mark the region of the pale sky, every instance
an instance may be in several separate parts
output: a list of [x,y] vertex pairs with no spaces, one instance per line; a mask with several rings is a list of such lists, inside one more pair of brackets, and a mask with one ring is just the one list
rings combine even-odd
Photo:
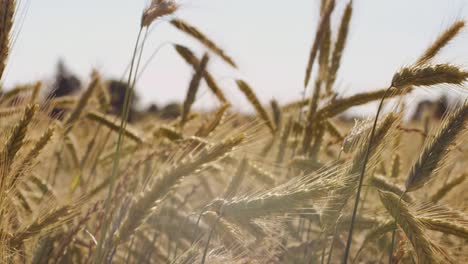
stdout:
[[[274,98],[284,103],[301,97],[305,68],[318,21],[318,0],[185,0],[180,2],[182,7],[175,15],[196,26],[222,47],[239,64],[239,70],[234,71],[215,56],[211,56],[209,69],[215,76],[228,97],[239,109],[244,108],[245,100],[236,88],[233,78],[241,77],[251,84],[264,103]],[[4,81],[9,86],[39,79],[51,80],[58,59],[63,58],[70,69],[86,81],[93,67],[108,77],[120,78],[129,61],[136,35],[139,28],[140,16],[148,0],[30,0],[30,6],[14,48]],[[349,37],[337,83],[337,89],[347,95],[358,92],[388,86],[394,72],[403,66],[412,63],[440,32],[458,18],[468,18],[467,0],[354,0],[354,10]],[[144,103],[153,102],[160,104],[175,100],[183,100],[193,71],[175,52],[171,46],[166,44],[160,50],[137,84],[138,91]],[[163,43],[182,43],[202,55],[203,49],[197,42],[174,29],[165,19],[153,26],[146,47],[143,62]],[[439,60],[465,65],[468,61],[468,36],[465,30],[441,55]],[[203,85],[197,100],[197,107],[209,107],[215,100]],[[338,21],[348,0],[337,0],[337,7],[333,14],[333,28],[336,33]]]

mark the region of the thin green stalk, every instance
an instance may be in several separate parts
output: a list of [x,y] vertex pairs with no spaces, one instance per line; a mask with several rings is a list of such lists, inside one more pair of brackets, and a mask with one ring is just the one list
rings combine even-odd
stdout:
[[[96,245],[95,263],[100,263],[102,259],[102,249],[103,245],[106,235],[107,231],[107,227],[111,219],[108,216],[110,210],[111,202],[112,195],[115,184],[115,180],[117,173],[119,165],[120,159],[120,155],[119,155],[123,141],[123,134],[126,122],[126,118],[122,118],[121,120],[116,147],[116,153],[114,161],[111,175],[111,179],[109,187],[109,191],[106,200],[105,204],[104,219],[100,232],[100,237],[97,246]],[[127,82],[128,88],[125,93],[124,108],[123,106],[122,113],[123,115],[127,115],[127,111],[131,88],[129,87],[131,83],[133,73],[133,69],[136,57],[138,50],[138,46],[143,28],[140,28],[136,41],[132,57],[131,65],[129,75]]]
[[217,224],[221,218],[221,213],[216,219],[216,220],[213,225],[211,229],[205,246],[203,256],[201,262],[201,264],[205,264],[206,258],[208,251],[210,242],[214,232]]
[[[389,264],[392,264],[393,262],[393,255],[394,245],[396,237],[397,221],[398,223],[399,211],[397,217],[395,220],[392,233],[392,237],[389,254]],[[399,203],[400,204],[403,197],[406,193],[406,191],[400,196]],[[398,206],[398,211],[400,210],[400,206]]]
[[353,231],[359,203],[361,190],[362,190],[363,180],[366,171],[368,160],[369,160],[370,152],[373,142],[379,116],[382,109],[384,101],[388,95],[392,87],[391,85],[389,88],[387,88],[379,104],[379,105],[374,122],[371,132],[368,145],[361,172],[359,178],[359,182],[356,196],[353,211],[349,232],[344,255],[343,262],[345,264],[347,263],[348,258],[350,251],[352,241]]

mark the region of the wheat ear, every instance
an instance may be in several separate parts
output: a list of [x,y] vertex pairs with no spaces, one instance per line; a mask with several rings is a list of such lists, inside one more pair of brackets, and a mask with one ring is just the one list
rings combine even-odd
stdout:
[[244,158],[239,165],[235,174],[232,178],[229,184],[224,192],[223,197],[224,199],[228,200],[235,196],[237,192],[245,177],[245,175],[247,171],[248,166],[248,162],[246,158]]
[[248,100],[253,106],[262,120],[264,120],[266,124],[270,130],[273,134],[275,133],[275,129],[274,125],[269,116],[267,112],[261,103],[252,89],[245,81],[241,80],[237,80],[236,83],[239,88],[244,94]]
[[352,178],[352,183],[344,188],[336,190],[334,195],[328,200],[320,218],[322,227],[326,232],[333,230],[336,222],[348,200],[351,198],[358,184],[359,177],[359,173],[364,164],[366,155],[368,152],[368,161],[378,152],[377,150],[384,140],[389,131],[395,122],[397,118],[394,114],[389,114],[380,125],[376,131],[372,145],[368,151],[368,141],[362,142],[359,149],[355,155],[349,169],[347,170],[346,174]]
[[208,54],[204,54],[203,58],[198,66],[196,71],[190,83],[189,87],[187,91],[186,97],[183,104],[180,123],[180,126],[183,127],[187,121],[190,110],[196,98],[196,95],[200,85],[200,82],[204,74],[207,65],[209,60]]
[[[116,121],[114,117],[111,117],[96,111],[91,111],[87,112],[86,117],[89,119],[105,126],[113,131],[118,132],[119,130],[119,126],[118,121]],[[135,129],[128,125],[124,128],[123,134],[138,143],[142,143],[146,141],[145,140]]]
[[64,133],[65,135],[69,133],[78,119],[79,119],[93,93],[96,88],[100,86],[100,81],[99,76],[95,75],[94,75],[92,80],[88,87],[83,93],[80,97],[72,111],[64,123],[65,130]]
[[468,175],[468,174],[462,174],[444,185],[437,190],[431,197],[430,200],[435,203],[439,202],[442,199],[454,188],[456,187],[465,181]]
[[230,106],[231,105],[226,103],[219,107],[217,111],[214,113],[214,117],[208,122],[201,125],[195,134],[195,136],[200,137],[206,137],[210,135],[221,123],[222,122],[226,112]]
[[[381,89],[369,92],[361,93],[348,97],[344,98],[340,98],[332,101],[327,105],[320,109],[317,113],[317,121],[322,120],[333,117],[355,106],[362,105],[374,101],[379,100],[383,97],[386,92],[386,89]],[[387,98],[390,98],[406,94],[412,90],[410,89],[393,89],[389,95],[387,92]]]
[[322,15],[316,32],[315,39],[314,41],[310,52],[306,70],[306,73],[304,83],[304,87],[307,87],[312,73],[313,66],[315,59],[316,56],[321,44],[323,36],[325,32],[326,26],[328,22],[335,5],[335,1],[333,0],[328,0],[326,6]]
[[[29,126],[37,110],[38,106],[34,104],[35,105],[28,105],[24,111],[23,115],[19,122],[15,125],[0,155],[1,160],[0,160],[3,164],[2,168],[2,172],[0,175],[4,175],[4,172],[9,172],[11,164],[14,160],[17,153],[21,148]],[[2,177],[2,187],[3,185],[4,177]]]
[[[331,45],[331,29],[330,16],[328,16],[324,26],[324,30],[319,50],[319,56],[318,61],[319,67],[317,79],[319,79],[323,83],[328,79],[330,59]],[[328,0],[321,0],[321,15],[323,15],[326,11]]]
[[199,169],[206,164],[215,161],[225,155],[242,142],[244,138],[243,134],[228,139],[210,148],[204,150],[194,158],[188,161],[182,161],[175,166],[164,172],[157,179],[151,187],[143,193],[135,197],[135,201],[129,209],[128,212],[127,217],[119,227],[113,238],[115,244],[126,242],[135,231],[141,224],[151,213],[156,203],[165,197],[169,191],[173,190],[180,181],[186,176],[197,171]]
[[451,40],[457,36],[459,32],[463,29],[465,25],[465,21],[461,20],[457,20],[459,21],[456,21],[439,36],[423,54],[417,61],[417,64],[424,64],[428,62],[439,53],[440,50],[448,44]]
[[42,150],[50,141],[54,133],[55,128],[56,127],[52,125],[47,129],[37,141],[33,147],[22,159],[19,164],[21,164],[20,166],[13,175],[11,181],[10,186],[13,186],[23,173],[30,169],[33,164],[35,160],[39,155]]
[[463,239],[468,239],[468,227],[466,222],[463,224],[443,219],[436,219],[429,217],[419,217],[418,220],[428,228],[434,231],[437,231],[446,234],[454,235]]
[[278,103],[277,100],[274,99],[270,101],[270,102],[272,113],[273,120],[277,131],[281,128],[282,117],[282,113],[281,108]]
[[385,176],[379,175],[374,175],[374,176],[370,178],[370,184],[379,189],[383,191],[391,192],[399,196],[402,196],[403,200],[404,200],[409,203],[411,203],[414,201],[411,196],[405,193],[404,189],[400,186],[389,181]]
[[198,29],[184,21],[180,19],[173,19],[170,23],[178,29],[183,32],[191,36],[196,39],[206,47],[213,52],[219,56],[227,63],[231,65],[232,67],[237,68],[236,64],[230,56],[229,56],[218,46],[204,34],[198,30]]
[[[193,53],[193,52],[186,47],[181,45],[174,45],[174,47],[178,54],[189,64],[196,70],[198,67],[200,63],[198,59]],[[204,76],[206,83],[215,96],[223,103],[227,103],[227,100],[224,94],[221,89],[216,82],[213,76],[207,71],[205,71]]]
[[448,64],[441,64],[425,66],[416,64],[412,66],[403,68],[395,74],[392,80],[392,86],[397,88],[401,88],[411,86],[430,86],[440,84],[453,84],[460,85],[465,82],[468,77],[468,72],[465,71],[456,66]]
[[412,214],[404,201],[401,201],[399,197],[393,193],[380,191],[380,198],[385,207],[402,229],[411,243],[420,263],[438,263],[439,261],[433,245],[427,236],[423,227],[423,224]]
[[37,218],[34,222],[24,228],[16,233],[10,242],[11,248],[16,248],[22,244],[26,240],[42,232],[45,232],[50,229],[64,223],[73,217],[76,212],[77,212],[75,206],[66,205],[56,209],[49,212],[42,217]]
[[456,139],[458,135],[462,133],[466,125],[466,121],[468,118],[468,104],[466,101],[463,106],[460,107],[451,113],[437,135],[429,142],[427,144],[416,163],[411,168],[405,184],[406,191],[409,192],[419,189],[434,177],[436,171],[442,166],[451,145]]
[[331,59],[331,63],[328,75],[326,86],[326,91],[331,94],[332,88],[335,82],[336,78],[341,62],[342,55],[346,44],[349,28],[350,23],[353,9],[352,8],[352,0],[347,5],[343,14],[339,28],[338,33],[337,39],[335,43]]
[[10,48],[10,37],[13,26],[13,22],[15,14],[16,6],[16,0],[5,0],[0,3],[0,28],[1,32],[0,37],[0,79],[1,79],[5,70]]
[[317,80],[315,84],[313,95],[310,101],[309,108],[307,114],[306,120],[307,124],[305,130],[302,143],[302,153],[305,154],[309,151],[311,142],[313,137],[313,133],[314,133],[317,127],[315,126],[319,123],[316,120],[316,115],[322,84],[321,86],[321,81]]

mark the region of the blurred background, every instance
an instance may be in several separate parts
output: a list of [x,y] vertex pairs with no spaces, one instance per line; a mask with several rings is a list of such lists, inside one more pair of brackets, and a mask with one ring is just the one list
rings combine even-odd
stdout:
[[[275,97],[281,104],[301,98],[305,68],[319,18],[319,0],[298,0],[290,1],[268,0],[182,0],[180,9],[175,15],[197,27],[216,42],[237,62],[239,68],[236,72],[213,55],[209,67],[237,111],[252,111],[234,83],[234,78],[241,77],[250,83],[264,104]],[[86,83],[92,70],[96,69],[109,79],[121,79],[129,62],[143,9],[149,0],[86,0],[74,1],[52,0],[23,0],[18,17],[23,25],[16,28],[16,37],[4,81],[6,88],[42,79],[46,83],[53,83],[58,71],[63,70]],[[394,72],[404,65],[412,63],[437,36],[442,31],[456,19],[468,17],[467,0],[442,1],[438,0],[354,0],[354,10],[348,42],[342,62],[336,88],[342,96],[388,86]],[[170,43],[182,43],[200,54],[204,49],[196,42],[174,28],[168,23],[169,17],[151,27],[143,59],[144,64],[153,53],[157,52],[136,85],[141,108],[151,104],[162,105],[183,100],[193,71],[175,52]],[[465,51],[468,44],[467,32],[462,32],[437,59],[465,66],[468,56]],[[194,107],[209,109],[218,102],[203,84]],[[410,96],[410,100],[439,96],[443,89],[424,89]],[[333,16],[333,28],[337,28],[344,7],[349,0],[338,0]],[[358,114],[366,114],[372,109],[365,107],[352,110]],[[450,96],[457,96],[457,91],[450,90]]]

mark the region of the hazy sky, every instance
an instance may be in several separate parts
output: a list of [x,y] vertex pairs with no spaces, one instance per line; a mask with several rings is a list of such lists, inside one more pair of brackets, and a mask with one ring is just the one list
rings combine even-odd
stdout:
[[[281,103],[300,98],[306,63],[318,20],[318,0],[185,0],[180,2],[182,7],[175,15],[196,26],[208,35],[231,55],[239,65],[239,70],[234,71],[213,55],[209,66],[227,95],[240,108],[245,102],[234,83],[232,78],[241,77],[251,84],[265,103],[276,97]],[[58,59],[63,58],[70,69],[86,80],[94,67],[108,77],[120,78],[129,60],[139,25],[142,10],[148,0],[30,0],[30,7],[14,48],[5,80],[7,86],[39,79],[50,80]],[[398,68],[415,60],[437,35],[456,18],[468,18],[467,0],[354,0],[354,11],[349,38],[336,88],[346,94],[383,87],[389,84],[392,75]],[[170,45],[164,44],[136,86],[144,102],[166,103],[170,100],[183,100],[192,72],[191,68],[181,60]],[[192,48],[201,55],[203,48],[195,41],[187,37],[170,26],[165,20],[153,26],[146,47],[145,59],[164,43],[182,43]],[[464,65],[467,61],[468,36],[464,31],[440,57],[441,61],[449,61]],[[203,86],[196,103],[201,108],[212,104],[214,98]],[[347,0],[338,0],[333,17],[334,32]]]

